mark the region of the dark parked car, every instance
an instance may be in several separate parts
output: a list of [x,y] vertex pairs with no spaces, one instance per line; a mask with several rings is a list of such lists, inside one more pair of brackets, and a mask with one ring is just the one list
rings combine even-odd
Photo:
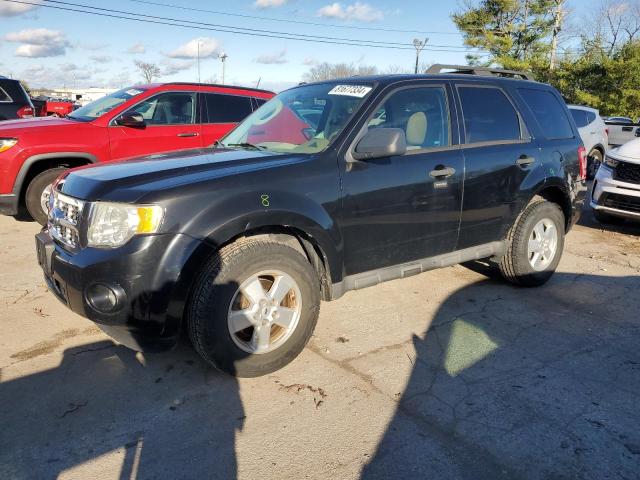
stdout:
[[151,350],[172,347],[181,333],[188,333],[195,348],[208,362],[236,376],[258,376],[274,371],[294,359],[309,339],[317,321],[321,300],[334,300],[348,291],[466,261],[486,259],[509,281],[522,286],[538,286],[550,279],[563,252],[564,236],[576,220],[585,189],[586,157],[579,133],[562,98],[552,87],[531,81],[496,76],[456,74],[358,77],[300,86],[276,95],[213,147],[71,170],[53,186],[47,229],[36,236],[38,257],[51,291],[72,310],[94,321],[107,333],[131,348]]
[[27,93],[19,81],[12,79],[0,76],[0,121],[24,118],[30,118],[34,116],[34,107]]

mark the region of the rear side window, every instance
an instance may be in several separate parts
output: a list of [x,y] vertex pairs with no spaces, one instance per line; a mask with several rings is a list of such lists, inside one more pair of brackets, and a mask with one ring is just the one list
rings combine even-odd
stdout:
[[557,97],[547,90],[530,89],[520,88],[519,93],[524,101],[535,115],[543,133],[548,139],[560,139],[573,138],[574,136],[566,111],[566,107],[561,104]]
[[573,109],[569,109],[575,122],[578,128],[581,128],[586,126],[589,122],[587,118],[586,112],[582,110]]
[[462,107],[466,136],[466,143],[495,142],[517,140],[521,138],[519,117],[515,109],[507,97],[499,88],[484,88],[459,86],[458,90]]
[[259,98],[254,98],[254,102],[256,103],[256,108],[258,108],[262,106],[267,100]]
[[5,103],[12,102],[12,99],[6,91],[1,87],[0,88],[0,102]]
[[206,110],[207,114],[205,123],[239,123],[253,111],[250,97],[219,94],[210,94],[208,93],[203,95],[206,106]]

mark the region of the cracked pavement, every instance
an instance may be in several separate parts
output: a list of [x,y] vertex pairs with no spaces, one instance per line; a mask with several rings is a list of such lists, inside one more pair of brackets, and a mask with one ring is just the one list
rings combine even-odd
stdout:
[[640,477],[640,297],[640,226],[625,225],[603,229],[586,212],[580,224],[569,234],[559,272],[541,289],[518,289],[503,283],[479,264],[451,267],[349,293],[336,302],[323,303],[316,333],[301,356],[284,369],[264,378],[236,380],[208,368],[185,343],[167,354],[141,355],[115,344],[90,322],[72,313],[47,292],[34,256],[35,225],[0,216],[0,441],[0,478],[118,479],[123,478],[299,478],[632,479]]

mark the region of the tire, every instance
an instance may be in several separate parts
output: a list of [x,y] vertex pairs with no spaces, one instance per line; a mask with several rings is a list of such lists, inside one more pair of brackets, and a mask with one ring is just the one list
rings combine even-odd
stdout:
[[[224,247],[206,263],[196,279],[186,308],[189,336],[196,350],[206,361],[220,370],[238,377],[257,377],[276,371],[291,362],[303,349],[312,335],[318,318],[320,301],[320,284],[318,276],[306,257],[295,249],[285,244],[266,239],[243,239]],[[263,319],[236,333],[232,332],[231,322],[232,312],[247,311],[255,307],[262,313],[263,308],[239,291],[239,287],[252,280],[258,273],[274,271],[282,273],[295,283],[283,302],[287,301],[293,291],[294,305],[290,310],[299,309],[296,323],[289,333],[285,332],[273,345],[280,344],[272,350],[255,353],[251,351],[252,341],[257,333],[255,325],[269,320]],[[271,335],[285,329],[274,323],[270,328]],[[263,285],[263,291],[271,295],[276,276],[272,285]],[[269,281],[267,277],[260,276],[261,282]],[[281,305],[266,308],[282,309]],[[252,322],[256,321],[256,316],[251,314]],[[297,300],[298,294],[301,300],[299,306]]]
[[603,154],[599,150],[594,148],[589,154],[587,158],[588,158],[587,172],[587,179],[592,180],[595,176],[599,167],[603,160]]
[[25,204],[28,212],[32,219],[44,226],[47,222],[47,211],[42,208],[41,201],[44,190],[61,174],[67,169],[62,167],[47,170],[35,176],[28,185],[25,196]]
[[[565,217],[560,207],[554,203],[539,199],[528,205],[519,216],[507,235],[508,244],[506,253],[499,263],[499,268],[503,278],[514,284],[525,287],[533,287],[542,285],[547,282],[554,272],[560,260],[564,245]],[[556,240],[553,255],[548,255],[548,263],[542,262],[539,269],[534,268],[530,260],[529,245],[530,240],[536,242],[533,236],[534,229],[543,223],[544,233],[551,232],[546,226],[554,225],[556,233]]]
[[594,209],[593,214],[595,218],[599,223],[606,224],[621,224],[624,220],[618,217],[613,216],[603,211]]

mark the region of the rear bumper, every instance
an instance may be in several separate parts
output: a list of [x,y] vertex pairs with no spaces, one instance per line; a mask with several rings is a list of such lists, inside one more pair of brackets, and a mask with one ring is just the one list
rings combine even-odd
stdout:
[[[141,351],[161,351],[172,347],[176,342],[180,333],[181,319],[184,308],[185,295],[179,293],[184,283],[181,274],[192,253],[199,245],[200,241],[184,235],[159,235],[135,238],[120,248],[108,250],[104,249],[87,248],[75,253],[68,252],[55,242],[44,230],[36,236],[36,246],[39,262],[50,290],[58,299],[74,312],[93,321],[106,333],[127,347]],[[106,308],[102,302],[106,299],[115,299]]]
[[18,196],[14,194],[0,194],[0,214],[5,215],[16,215],[18,212]]
[[640,184],[631,183],[618,181],[613,179],[612,172],[608,168],[602,167],[598,170],[591,193],[590,206],[595,210],[605,212],[609,215],[632,220],[640,221]]

